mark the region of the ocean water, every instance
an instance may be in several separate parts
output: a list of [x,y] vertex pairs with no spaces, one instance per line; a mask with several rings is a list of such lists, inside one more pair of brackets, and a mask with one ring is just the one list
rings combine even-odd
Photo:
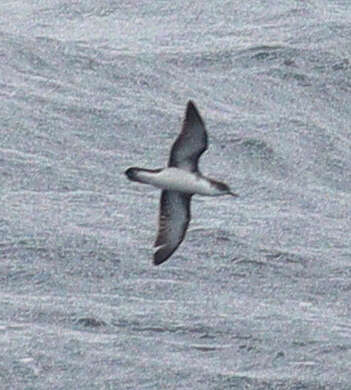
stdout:
[[[0,3],[0,312],[0,389],[351,389],[351,137],[350,128],[351,106],[351,4],[345,0],[187,1],[31,0]],[[159,190],[129,182],[122,172],[131,165],[153,168],[165,166],[170,148],[179,131],[187,100],[193,98],[207,125],[210,144],[199,165],[204,174],[224,180],[241,196],[237,199],[193,197],[192,221],[185,240],[176,253],[159,268],[152,265],[153,243],[156,236]]]

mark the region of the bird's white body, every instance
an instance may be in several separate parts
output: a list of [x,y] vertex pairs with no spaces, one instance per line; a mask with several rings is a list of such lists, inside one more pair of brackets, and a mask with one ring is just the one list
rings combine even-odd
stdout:
[[174,167],[169,167],[159,171],[141,171],[137,174],[140,181],[146,184],[150,184],[164,190],[179,191],[183,193],[204,195],[211,196],[223,195],[223,191],[220,191],[212,185],[211,181],[203,177],[198,174]]

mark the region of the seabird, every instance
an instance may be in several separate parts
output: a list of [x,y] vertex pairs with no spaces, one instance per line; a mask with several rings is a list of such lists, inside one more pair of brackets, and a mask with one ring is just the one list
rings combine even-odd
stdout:
[[160,202],[158,234],[154,245],[155,249],[153,260],[154,265],[159,265],[168,259],[175,251],[183,240],[191,218],[190,208],[191,198],[194,194],[211,196],[230,195],[237,197],[238,195],[232,192],[227,184],[204,177],[198,169],[198,161],[201,155],[208,147],[208,139],[205,125],[194,103],[190,100],[187,105],[182,130],[172,147],[167,168],[152,170],[134,167],[128,169],[124,172],[130,180],[146,184],[150,184],[162,190]]

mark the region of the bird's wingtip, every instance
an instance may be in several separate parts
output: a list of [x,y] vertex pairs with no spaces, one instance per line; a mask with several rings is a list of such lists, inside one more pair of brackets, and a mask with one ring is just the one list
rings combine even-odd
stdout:
[[157,266],[161,264],[167,260],[172,254],[175,250],[177,248],[170,248],[166,246],[159,246],[161,247],[157,248],[154,254],[153,259],[153,263],[156,267]]
[[193,100],[189,99],[187,103],[187,109],[196,109],[196,106]]
[[157,266],[161,264],[167,260],[167,258],[164,258],[166,257],[160,255],[158,250],[154,255],[153,258],[153,265]]

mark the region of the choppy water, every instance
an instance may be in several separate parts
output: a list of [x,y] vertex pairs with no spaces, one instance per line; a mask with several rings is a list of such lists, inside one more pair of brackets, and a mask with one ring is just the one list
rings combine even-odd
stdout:
[[[350,83],[351,4],[344,0],[276,1],[155,2],[34,0],[25,2],[3,2],[0,6],[0,342],[0,389],[349,389],[351,380],[351,249],[350,226],[351,182]],[[130,165],[158,168],[166,163],[170,146],[178,133],[187,99],[194,99],[206,122],[210,137],[209,151],[202,157],[201,170],[210,176],[218,176],[240,194],[240,199],[194,197],[192,208],[193,219],[185,241],[171,259],[160,267],[152,267],[152,244],[155,239],[159,191],[128,182],[122,173]]]

